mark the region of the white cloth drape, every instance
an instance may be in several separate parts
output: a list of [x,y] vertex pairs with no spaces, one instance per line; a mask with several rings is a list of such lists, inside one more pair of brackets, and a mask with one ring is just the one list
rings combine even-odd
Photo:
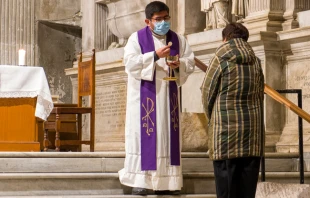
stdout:
[[0,65],[0,98],[17,98],[28,97],[32,98],[37,97],[37,100],[35,112],[35,116],[44,120],[48,117],[50,113],[53,108],[53,104],[50,92],[45,73],[42,67],[18,66]]
[[[126,155],[124,169],[119,171],[120,182],[125,185],[133,187],[138,187],[156,190],[180,190],[183,184],[181,166],[171,166],[170,163],[169,125],[170,121],[169,98],[169,83],[162,79],[168,75],[168,67],[163,57],[154,63],[154,52],[142,54],[138,41],[137,33],[132,33],[125,48],[124,61],[126,67],[126,71],[128,75],[127,96],[126,127],[125,127]],[[156,151],[157,153],[157,171],[141,171],[140,133],[140,89],[141,79],[152,81],[154,76],[154,69],[156,72],[156,93],[157,145]],[[176,76],[178,77],[177,84],[180,86],[185,83],[187,78],[194,70],[194,56],[187,42],[183,36],[179,36],[180,48],[180,66],[179,71]],[[156,50],[166,45],[165,38],[159,39],[153,36]]]

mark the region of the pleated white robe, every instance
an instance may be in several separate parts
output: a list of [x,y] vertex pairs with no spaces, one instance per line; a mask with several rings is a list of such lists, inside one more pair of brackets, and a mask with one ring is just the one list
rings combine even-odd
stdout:
[[[169,82],[162,79],[168,76],[168,67],[163,57],[154,63],[154,52],[142,54],[138,40],[137,33],[132,33],[125,48],[124,57],[124,62],[128,76],[127,95],[126,125],[125,128],[125,145],[126,155],[124,167],[119,173],[120,182],[124,185],[134,187],[138,187],[156,190],[180,190],[183,185],[181,166],[170,166],[170,125],[169,92]],[[156,107],[157,139],[157,146],[156,150],[157,160],[157,171],[141,171],[140,124],[140,91],[141,79],[145,80],[152,81],[154,76],[154,71],[156,71]],[[186,82],[187,77],[194,71],[194,55],[187,42],[183,36],[178,36],[180,45],[180,64],[179,71],[176,75],[178,79],[177,83],[179,87]],[[155,50],[166,45],[166,41],[165,37],[160,38],[154,37]],[[180,133],[180,147],[182,135]]]

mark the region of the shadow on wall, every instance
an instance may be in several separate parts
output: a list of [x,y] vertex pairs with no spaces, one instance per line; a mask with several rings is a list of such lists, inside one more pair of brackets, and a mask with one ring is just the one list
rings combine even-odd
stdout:
[[74,60],[76,62],[76,55],[81,51],[82,31],[80,27],[61,24],[40,21],[38,25],[38,39],[39,65],[43,67],[45,71],[48,81],[50,89],[52,95],[59,95],[59,103],[72,103],[72,85],[70,77],[66,76],[64,70],[68,68],[72,68]]

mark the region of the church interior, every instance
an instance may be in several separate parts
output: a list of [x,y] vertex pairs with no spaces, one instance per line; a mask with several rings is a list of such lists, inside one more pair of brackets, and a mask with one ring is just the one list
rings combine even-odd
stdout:
[[[154,0],[0,0],[0,197],[85,197],[134,198],[142,196],[131,195],[131,188],[120,184],[118,173],[124,166],[125,147],[126,98],[128,81],[123,60],[125,47],[131,34],[145,26],[145,6]],[[222,30],[228,24],[234,22],[243,24],[249,31],[249,43],[260,60],[265,78],[265,98],[264,102],[265,142],[263,162],[256,193],[256,198],[310,198],[310,30],[310,0],[160,0],[168,5],[172,31],[185,37],[195,55],[196,65],[195,69],[181,88],[180,103],[180,114],[182,145],[181,159],[183,175],[183,187],[180,195],[170,197],[195,198],[216,198],[216,191],[212,163],[208,155],[208,121],[203,112],[200,88],[204,78],[206,69],[216,50],[222,43]],[[153,194],[146,197],[161,197]]]

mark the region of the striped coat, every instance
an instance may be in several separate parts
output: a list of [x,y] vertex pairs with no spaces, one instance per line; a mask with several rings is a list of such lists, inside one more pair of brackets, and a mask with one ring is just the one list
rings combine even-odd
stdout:
[[264,78],[260,61],[255,55],[252,49],[248,43],[239,38],[226,42],[216,50],[215,55],[211,61],[202,86],[202,99],[205,113],[209,120],[208,130],[209,140],[209,155],[212,160],[224,160],[234,158],[253,156],[261,156],[262,152],[262,134],[264,133],[263,114],[264,82]]

